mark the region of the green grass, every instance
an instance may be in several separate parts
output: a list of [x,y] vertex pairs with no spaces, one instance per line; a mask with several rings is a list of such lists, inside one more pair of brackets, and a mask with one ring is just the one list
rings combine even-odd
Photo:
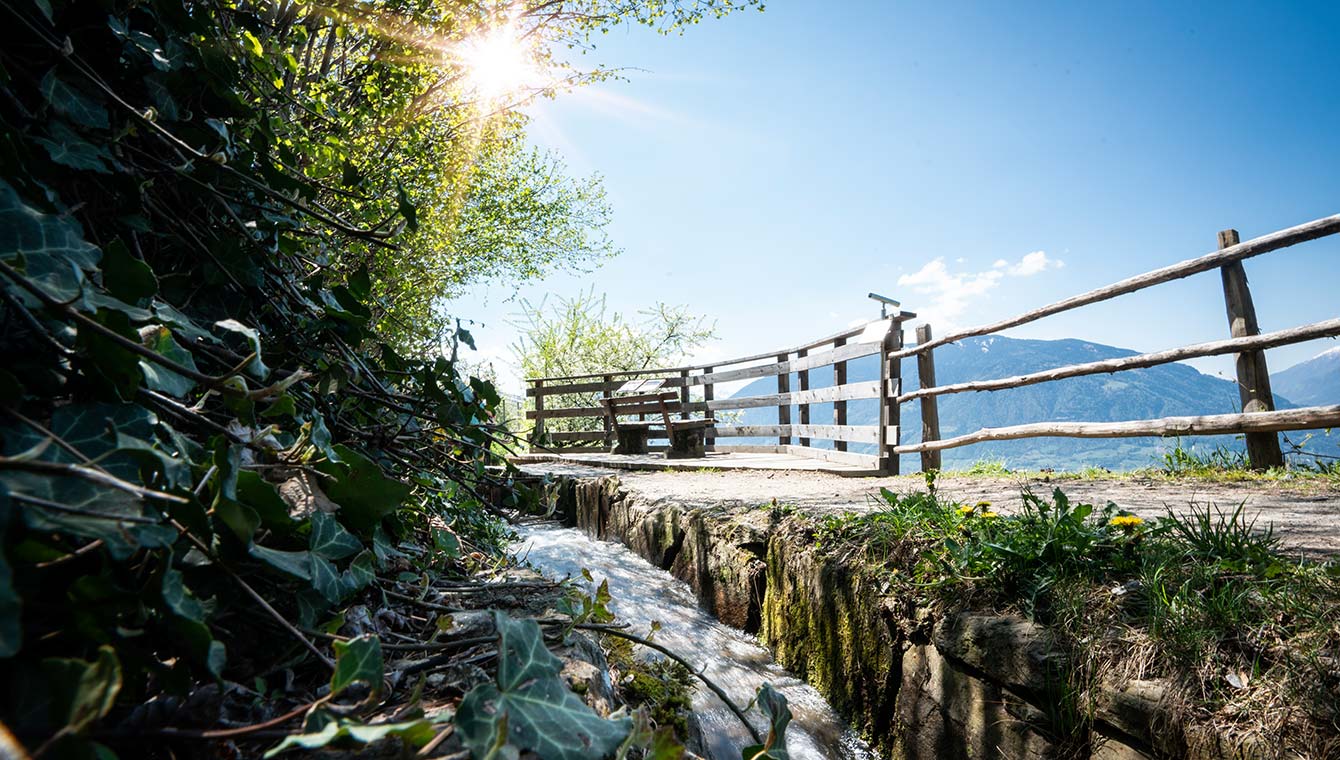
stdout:
[[[1113,504],[1098,506],[1071,502],[1060,488],[1045,496],[1024,491],[1022,512],[998,516],[988,504],[964,504],[940,498],[932,475],[926,491],[900,496],[884,490],[882,506],[869,512],[827,516],[816,523],[816,540],[822,550],[864,560],[867,570],[903,594],[950,614],[961,609],[1016,610],[1056,630],[1074,665],[1064,686],[1077,710],[1092,703],[1091,687],[1104,677],[1138,672],[1140,677],[1165,676],[1177,682],[1186,714],[1270,736],[1283,736],[1304,756],[1325,756],[1340,743],[1340,561],[1304,561],[1284,555],[1276,536],[1246,520],[1242,506],[1222,510],[1209,504],[1149,521],[1125,514]],[[1087,719],[1085,714],[1057,717],[1056,733],[1077,738],[1073,719]]]

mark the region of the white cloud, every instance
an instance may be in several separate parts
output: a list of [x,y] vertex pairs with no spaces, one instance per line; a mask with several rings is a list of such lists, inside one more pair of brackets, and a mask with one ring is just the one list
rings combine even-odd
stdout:
[[929,297],[929,302],[918,303],[916,310],[921,318],[944,329],[960,324],[959,320],[966,315],[971,306],[987,297],[990,292],[999,286],[1005,277],[1029,277],[1051,269],[1059,269],[1065,265],[1062,261],[1048,257],[1045,251],[1033,251],[1014,263],[1004,259],[995,260],[991,269],[978,272],[951,271],[942,256],[927,263],[915,272],[901,275],[897,282],[900,287],[910,288],[914,293]]
[[[1049,258],[1045,251],[1039,250],[1027,254],[1016,264],[1008,268],[1009,274],[1013,276],[1031,276],[1050,269],[1058,269],[1064,266],[1064,261]],[[997,262],[998,265],[1003,262]]]
[[954,324],[964,313],[972,301],[983,296],[996,287],[1003,276],[1002,272],[994,270],[976,273],[951,273],[946,266],[944,258],[940,257],[929,262],[916,272],[900,276],[897,283],[901,287],[909,287],[916,293],[930,297],[930,303],[918,310],[923,319],[944,324]]

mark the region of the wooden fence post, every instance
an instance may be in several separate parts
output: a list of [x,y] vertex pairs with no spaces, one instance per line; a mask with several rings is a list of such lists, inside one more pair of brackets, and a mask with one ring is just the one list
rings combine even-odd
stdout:
[[894,475],[899,474],[899,456],[894,450],[898,443],[897,427],[900,423],[900,407],[897,397],[901,391],[901,359],[890,358],[890,354],[900,350],[903,345],[901,316],[894,316],[891,320],[881,345],[880,356],[881,377],[880,388],[880,413],[878,435],[878,470]]
[[[791,422],[791,410],[789,400],[784,399],[778,407],[778,426],[789,426]],[[790,392],[790,372],[780,372],[777,376],[777,393],[786,394]],[[789,435],[779,435],[779,444],[784,446],[791,444],[793,438]],[[788,360],[790,354],[779,354],[776,361],[784,363]]]
[[[938,441],[940,437],[937,396],[924,396],[920,400],[922,427],[921,442]],[[919,388],[929,388],[936,386],[933,349],[917,353]],[[923,472],[941,469],[941,451],[921,451],[921,468]],[[916,329],[917,346],[925,345],[932,340],[932,330],[929,324],[921,324]]]
[[[613,430],[609,414],[603,415],[604,439],[604,444],[607,449],[613,448]],[[602,398],[607,400],[613,397],[613,376],[608,374],[601,377],[605,386],[602,392]]]
[[535,398],[535,421],[531,436],[529,450],[533,452],[537,449],[536,442],[543,438],[544,434],[544,398],[542,390],[543,386],[543,380],[538,379],[534,381]]
[[[1243,264],[1239,261],[1222,266],[1221,272],[1228,319],[1232,338],[1258,335],[1260,331]],[[1243,413],[1273,411],[1275,407],[1266,360],[1262,350],[1240,352],[1236,356],[1236,373]],[[1246,446],[1250,466],[1257,471],[1284,465],[1277,433],[1246,433]],[[1218,242],[1221,249],[1240,243],[1238,232],[1232,228],[1218,233]]]
[[[710,402],[714,401],[714,384],[709,382],[704,384],[704,402],[709,405],[705,413],[706,418],[714,421],[715,418],[714,411],[710,406]],[[715,439],[711,434],[712,428],[709,427],[705,434],[705,451],[714,451]],[[713,372],[713,367],[703,367],[704,374],[709,375]]]
[[[839,426],[847,426],[847,400],[836,400],[833,407],[833,424]],[[834,381],[834,386],[839,388],[847,384],[848,366],[846,360],[833,363]],[[847,441],[834,441],[834,447],[836,451],[847,451]],[[847,344],[847,338],[839,338],[833,342],[834,350]]]
[[690,372],[686,369],[680,372],[680,376],[684,382],[680,389],[681,415],[681,419],[690,419],[690,414],[687,407],[690,402],[690,388],[687,381]]
[[[799,417],[798,423],[803,426],[807,426],[811,423],[809,403],[800,403],[798,411]],[[809,390],[810,386],[809,381],[809,369],[797,371],[798,390],[803,392]],[[807,447],[811,445],[811,440],[807,437],[798,437],[798,444],[803,447]],[[802,349],[797,352],[797,359],[807,356],[808,350]]]

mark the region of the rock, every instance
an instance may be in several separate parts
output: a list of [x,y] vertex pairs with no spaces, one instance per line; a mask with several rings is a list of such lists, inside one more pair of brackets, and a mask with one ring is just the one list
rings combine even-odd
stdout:
[[1034,693],[1046,692],[1049,682],[1066,668],[1065,656],[1055,650],[1053,637],[1044,627],[1018,616],[965,613],[940,621],[935,628],[933,636],[936,647],[945,655],[980,671],[999,683]]
[[1103,737],[1095,737],[1094,742],[1094,747],[1090,755],[1090,760],[1154,760],[1154,756],[1145,753],[1115,738]]
[[616,697],[609,671],[609,666],[602,650],[594,638],[579,632],[573,632],[562,646],[554,649],[554,654],[564,661],[561,674],[573,691],[582,696],[586,703],[599,715],[607,716],[621,705],[622,701]]
[[1167,709],[1169,685],[1166,681],[1133,679],[1120,684],[1103,683],[1098,690],[1095,707],[1095,720],[1154,749],[1161,754],[1181,757],[1185,751],[1185,743],[1180,731],[1172,730],[1174,722]]
[[[1000,758],[1004,760],[1053,758],[1058,756],[1056,748],[1033,728],[1029,721],[1020,718],[1013,712],[1030,713],[1018,699],[993,683],[981,680],[958,669],[932,645],[915,645],[908,648],[902,659],[902,677],[897,700],[895,757],[911,760],[937,760],[941,758]],[[1017,703],[1014,711],[1007,708],[1011,702]]]
[[278,494],[290,506],[290,516],[297,520],[307,519],[316,511],[332,513],[339,509],[339,505],[332,501],[322,490],[315,476],[304,470],[277,485]]

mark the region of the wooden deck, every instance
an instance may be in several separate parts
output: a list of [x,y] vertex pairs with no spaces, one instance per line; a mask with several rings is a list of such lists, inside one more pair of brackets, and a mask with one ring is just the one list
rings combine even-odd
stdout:
[[878,471],[860,464],[826,461],[804,456],[776,453],[709,452],[706,457],[693,459],[667,459],[663,453],[652,453],[640,455],[619,455],[596,452],[558,454],[529,454],[512,459],[518,465],[551,462],[565,463],[611,469],[642,471],[758,470],[820,472],[849,477],[866,477],[878,475]]

